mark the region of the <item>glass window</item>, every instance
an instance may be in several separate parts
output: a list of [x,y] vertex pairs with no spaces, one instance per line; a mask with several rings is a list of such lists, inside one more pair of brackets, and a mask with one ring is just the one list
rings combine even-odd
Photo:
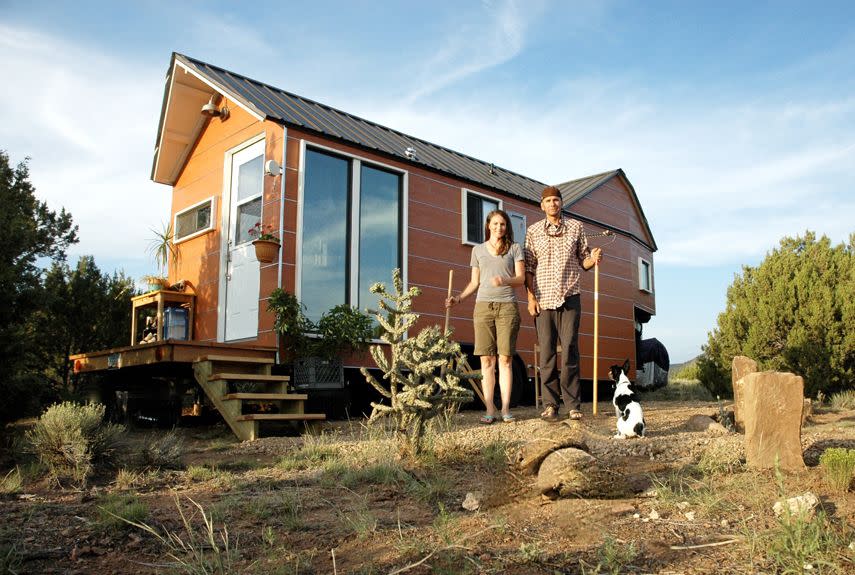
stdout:
[[485,241],[484,234],[484,227],[487,214],[493,210],[501,208],[501,202],[496,200],[464,189],[465,196],[463,213],[465,234],[464,239],[464,243],[481,243]]
[[522,246],[525,244],[526,224],[526,219],[525,215],[513,212],[508,212],[509,218],[510,216],[513,231],[514,241]]
[[638,263],[639,277],[639,289],[648,292],[652,292],[652,268],[651,263],[639,257]]
[[358,283],[358,299],[357,306],[361,309],[377,309],[377,297],[369,291],[371,285],[379,281],[388,282],[392,270],[400,265],[400,245],[399,239],[401,180],[400,175],[362,164],[360,175],[359,252]]
[[240,165],[237,169],[238,190],[237,215],[235,219],[235,244],[237,245],[253,240],[249,232],[261,219],[261,212],[263,185],[263,155],[260,155]]
[[212,217],[214,198],[211,198],[203,202],[176,214],[175,221],[175,241],[179,241],[208,230],[212,229]]
[[306,306],[307,316],[314,321],[318,321],[323,313],[336,306],[345,302],[349,287],[347,263],[349,227],[350,160],[308,149],[306,153],[303,198],[301,273],[301,302]]
[[401,174],[352,159],[306,148],[303,199],[300,298],[310,319],[317,321],[323,313],[340,304],[346,303],[362,309],[377,309],[377,297],[368,290],[377,281],[388,282],[392,269],[401,267],[401,232],[403,178]]

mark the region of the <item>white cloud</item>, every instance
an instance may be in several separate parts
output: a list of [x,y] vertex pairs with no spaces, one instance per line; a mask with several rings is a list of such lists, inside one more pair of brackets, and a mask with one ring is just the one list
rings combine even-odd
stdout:
[[524,48],[526,31],[530,23],[540,14],[541,6],[539,2],[522,3],[516,0],[505,0],[497,2],[483,2],[484,11],[474,12],[475,18],[462,22],[439,41],[439,46],[431,56],[419,66],[413,88],[404,98],[405,104],[410,105],[420,101],[444,88],[482,71],[499,65],[515,57]]
[[0,136],[14,162],[30,156],[30,178],[36,189],[37,196],[55,210],[65,206],[79,226],[80,242],[69,251],[70,255],[96,254],[96,262],[128,260],[139,267],[144,258],[150,230],[168,217],[170,196],[167,188],[151,183],[149,176],[162,95],[151,88],[162,85],[165,66],[153,69],[31,30],[0,25],[0,76],[15,79],[5,94]]

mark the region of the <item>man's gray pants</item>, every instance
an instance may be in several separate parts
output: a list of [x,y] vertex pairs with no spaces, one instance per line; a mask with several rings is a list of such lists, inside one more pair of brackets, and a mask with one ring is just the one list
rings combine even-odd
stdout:
[[[559,406],[559,397],[563,397],[563,403],[568,410],[579,410],[581,406],[578,337],[581,313],[581,296],[577,294],[567,298],[561,307],[554,309],[544,309],[535,319],[537,333],[540,350],[540,362],[541,391],[544,405]],[[559,371],[556,350],[560,344],[562,364]]]

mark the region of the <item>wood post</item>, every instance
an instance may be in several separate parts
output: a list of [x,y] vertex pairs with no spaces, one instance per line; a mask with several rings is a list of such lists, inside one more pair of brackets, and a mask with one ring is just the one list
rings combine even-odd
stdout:
[[[450,307],[446,307],[445,319],[444,328],[444,335],[448,336],[449,330]],[[449,272],[448,287],[447,294],[447,298],[450,298],[452,294],[453,274],[453,269],[450,269]]]
[[593,363],[593,415],[597,416],[598,408],[598,319],[599,289],[599,264],[595,262],[594,271],[594,329],[593,336],[594,340]]

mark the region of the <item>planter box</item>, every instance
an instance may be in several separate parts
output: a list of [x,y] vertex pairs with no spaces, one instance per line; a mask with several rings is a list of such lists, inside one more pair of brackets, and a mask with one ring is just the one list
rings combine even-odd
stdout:
[[343,366],[340,359],[329,360],[321,357],[305,357],[297,359],[294,363],[294,387],[300,390],[335,390],[344,388]]

